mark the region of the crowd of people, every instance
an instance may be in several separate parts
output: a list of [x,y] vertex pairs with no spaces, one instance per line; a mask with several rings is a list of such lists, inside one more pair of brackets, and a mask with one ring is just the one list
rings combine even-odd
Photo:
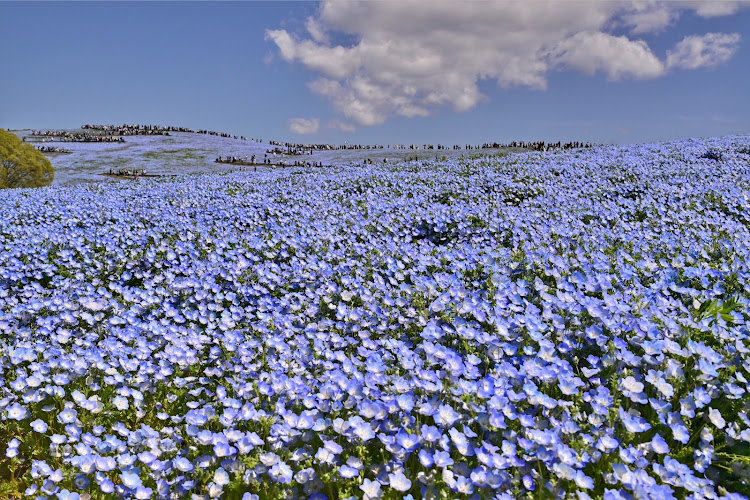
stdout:
[[215,163],[247,163],[254,164],[256,160],[256,155],[248,156],[244,156],[244,158],[240,156],[232,156],[226,155],[228,156],[220,156],[215,159]]
[[267,154],[276,155],[282,155],[299,156],[309,154],[313,154],[313,149],[307,149],[287,147],[286,149],[277,146],[273,148],[266,151]]
[[233,135],[226,133],[222,133],[213,131],[203,130],[198,130],[194,133],[209,135],[222,137],[226,138],[230,138],[242,140],[247,140],[247,137],[243,136]]
[[[294,161],[292,166],[309,167],[320,167],[324,166],[322,162],[316,162],[296,160],[297,161]],[[286,165],[286,163],[283,164]]]
[[171,132],[195,133],[236,139],[243,140],[247,140],[247,137],[202,129],[195,130],[185,127],[133,124],[111,125],[101,125],[83,124],[80,129],[92,130],[96,130],[118,135],[167,135]]
[[384,149],[387,147],[383,145],[367,145],[349,144],[347,143],[342,145],[322,144],[305,144],[277,141],[269,141],[270,146],[276,146],[290,150],[310,151],[309,155],[314,151],[350,150],[361,150]]
[[589,148],[595,145],[588,142],[555,142],[535,141],[531,142],[521,141],[515,141],[508,143],[493,142],[476,145],[467,144],[463,146],[459,145],[427,144],[418,145],[414,144],[407,145],[403,144],[383,145],[368,145],[346,144],[342,145],[324,144],[303,144],[275,141],[270,141],[269,144],[276,147],[267,151],[269,153],[293,155],[311,154],[315,151],[350,150],[370,150],[385,149],[408,150],[470,150],[500,148],[517,148],[538,151],[546,151],[556,149],[566,149]]
[[36,149],[44,153],[72,153],[72,151],[60,147],[52,146],[38,146]]
[[556,149],[569,150],[567,149],[589,148],[594,147],[594,144],[587,142],[580,142],[576,141],[563,143],[559,141],[558,142],[548,143],[544,141],[527,142],[521,141],[514,141],[509,143],[485,143],[480,146],[476,146],[466,145],[465,149],[484,149],[507,148],[518,148],[536,151],[546,151]]
[[176,131],[177,127],[170,127],[150,125],[132,125],[128,124],[116,125],[101,125],[83,124],[80,129],[87,130],[98,131],[107,134],[125,136],[148,135],[167,135],[168,137],[170,131]]
[[322,166],[322,162],[296,160],[289,163],[285,160],[276,160],[268,157],[267,153],[262,160],[256,158],[256,155],[246,156],[220,156],[215,159],[215,163],[229,164],[249,166],[290,166],[313,167],[318,167]]
[[124,138],[112,135],[94,134],[77,132],[46,130],[32,130],[31,137],[38,138],[42,137],[43,141],[76,142],[125,142]]
[[132,177],[136,180],[138,176],[146,176],[146,169],[109,169],[109,175],[112,175],[126,177]]

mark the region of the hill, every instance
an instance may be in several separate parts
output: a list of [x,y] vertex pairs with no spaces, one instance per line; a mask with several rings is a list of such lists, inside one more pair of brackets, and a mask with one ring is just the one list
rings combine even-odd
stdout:
[[[20,137],[25,137],[37,147],[61,147],[71,152],[67,154],[51,153],[47,155],[55,167],[55,184],[71,184],[100,181],[107,179],[100,174],[111,170],[144,170],[148,173],[162,175],[184,175],[198,173],[224,172],[237,168],[236,166],[216,163],[215,158],[230,156],[250,159],[254,154],[260,163],[266,152],[276,146],[249,140],[187,132],[172,132],[168,135],[136,135],[123,137],[123,142],[58,142],[55,137],[42,138],[33,136],[31,129],[13,131]],[[285,161],[291,164],[296,160],[313,162],[328,165],[360,164],[370,159],[377,164],[387,158],[392,162],[416,157],[421,159],[454,158],[473,153],[472,151],[454,150],[411,150],[384,148],[373,150],[348,150],[314,151],[312,155],[286,156],[269,154],[268,158],[274,162]],[[71,129],[63,132],[74,133],[86,133],[87,129]]]

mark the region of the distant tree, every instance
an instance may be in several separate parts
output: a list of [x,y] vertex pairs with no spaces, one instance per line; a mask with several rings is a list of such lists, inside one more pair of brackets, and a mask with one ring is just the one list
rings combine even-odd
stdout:
[[0,128],[0,188],[16,188],[48,186],[54,179],[54,169],[50,162],[36,149],[30,144],[23,141],[14,134]]

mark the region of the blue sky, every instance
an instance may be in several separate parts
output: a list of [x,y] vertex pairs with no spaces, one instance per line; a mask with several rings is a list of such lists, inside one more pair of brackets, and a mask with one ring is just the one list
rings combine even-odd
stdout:
[[301,142],[411,144],[435,143],[454,144],[537,139],[625,143],[750,132],[750,7],[748,2],[691,1],[645,2],[584,1],[526,2],[484,1],[455,2],[334,0],[318,2],[0,2],[0,45],[5,48],[0,81],[0,128],[71,128],[86,123],[136,123],[167,124],[223,131],[256,138]]

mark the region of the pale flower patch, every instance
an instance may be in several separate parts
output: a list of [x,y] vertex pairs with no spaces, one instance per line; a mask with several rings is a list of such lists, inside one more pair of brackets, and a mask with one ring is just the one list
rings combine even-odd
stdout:
[[750,200],[749,137],[727,138],[381,165],[255,172],[0,192],[0,483],[31,498],[241,498],[246,499],[425,498],[432,494],[453,498],[641,498],[739,498],[749,473],[742,461],[750,435],[748,388],[750,357]]

